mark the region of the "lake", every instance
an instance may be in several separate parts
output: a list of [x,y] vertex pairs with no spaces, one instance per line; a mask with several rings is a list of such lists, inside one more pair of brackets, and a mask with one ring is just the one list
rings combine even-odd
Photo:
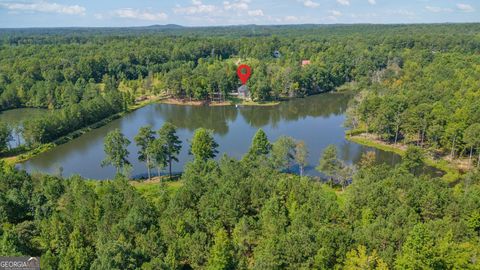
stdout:
[[48,109],[30,108],[21,108],[19,109],[14,109],[0,112],[0,122],[7,123],[12,127],[14,127],[12,136],[12,140],[10,143],[11,146],[14,147],[24,143],[23,137],[17,128],[22,126],[22,122],[28,119],[33,119],[42,116],[53,111],[47,110]]
[[240,159],[247,151],[257,129],[262,128],[266,133],[271,141],[275,141],[278,137],[284,135],[305,141],[309,150],[309,165],[304,172],[309,175],[319,175],[315,167],[324,148],[330,144],[337,145],[339,157],[349,163],[355,163],[359,161],[362,154],[368,151],[376,151],[378,163],[397,164],[401,159],[399,155],[359,145],[345,139],[345,129],[343,125],[348,102],[352,96],[344,93],[326,93],[305,98],[295,99],[284,102],[277,106],[247,106],[241,107],[229,106],[219,107],[197,106],[186,106],[163,104],[153,104],[146,106],[108,124],[85,134],[78,138],[39,155],[19,166],[31,172],[39,172],[58,173],[62,171],[64,176],[78,174],[86,178],[99,179],[105,179],[112,178],[115,174],[115,170],[112,166],[103,168],[99,165],[104,158],[103,143],[104,138],[107,133],[117,128],[121,130],[132,142],[129,148],[130,155],[129,159],[133,165],[132,176],[137,177],[147,174],[145,165],[137,160],[137,149],[133,142],[133,138],[141,126],[150,125],[156,130],[160,128],[167,120],[178,127],[178,134],[183,143],[183,147],[179,158],[180,162],[173,165],[174,172],[182,172],[183,165],[192,158],[188,155],[189,141],[195,129],[202,127],[214,130],[215,139],[219,145],[220,155],[224,153]]

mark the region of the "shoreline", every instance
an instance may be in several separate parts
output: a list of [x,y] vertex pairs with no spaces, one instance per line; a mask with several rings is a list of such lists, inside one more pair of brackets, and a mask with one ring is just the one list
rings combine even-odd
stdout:
[[281,101],[256,102],[255,101],[239,100],[211,101],[185,100],[174,98],[160,98],[157,103],[163,104],[167,104],[183,106],[208,106],[213,107],[232,106],[236,105],[241,106],[275,106],[280,105]]
[[39,145],[36,147],[9,157],[3,157],[0,159],[4,161],[10,165],[15,165],[29,160],[35,157],[40,154],[47,152],[58,146],[66,143],[81,136],[82,135],[90,131],[101,127],[134,111],[150,104],[155,103],[160,98],[154,97],[138,103],[133,105],[126,111],[115,114],[110,116],[90,125],[74,131],[51,142]]
[[[64,144],[79,137],[84,134],[92,130],[103,126],[132,112],[148,105],[156,103],[161,104],[169,104],[181,106],[210,106],[214,107],[229,106],[250,106],[271,107],[279,105],[282,102],[297,98],[287,98],[276,101],[256,102],[236,98],[232,98],[226,101],[219,102],[197,101],[188,101],[167,97],[164,95],[150,95],[143,100],[130,106],[128,110],[108,117],[90,125],[72,132],[57,139],[52,142],[42,144],[32,149],[27,149],[26,151],[17,153],[13,155],[0,158],[2,160],[11,165],[15,165],[29,160],[41,154],[49,151],[60,145]],[[318,94],[335,93],[335,91],[331,92],[316,93]]]
[[[407,146],[403,144],[398,143],[397,145],[387,143],[381,140],[376,138],[372,138],[372,136],[358,130],[350,130],[346,132],[345,137],[347,140],[362,145],[382,150],[382,151],[391,152],[399,155],[404,156]],[[446,173],[442,178],[449,183],[453,183],[459,179],[465,170],[462,165],[458,160],[450,161],[443,157],[439,159],[435,159],[427,154],[423,162],[427,165],[433,167]]]
[[[128,111],[121,112],[110,116],[95,123],[72,132],[59,138],[52,142],[42,144],[32,149],[29,149],[11,156],[2,157],[1,159],[10,165],[15,165],[29,160],[58,146],[66,143],[92,130],[103,126],[132,112],[148,105],[156,103],[161,104],[170,104],[182,106],[232,106],[237,104],[232,101],[218,102],[213,103],[201,101],[190,101],[184,102],[179,99],[167,98],[161,94],[157,96],[149,96],[148,98],[130,106]],[[258,103],[253,101],[239,104],[241,106],[275,106],[281,103],[280,102],[272,103]]]

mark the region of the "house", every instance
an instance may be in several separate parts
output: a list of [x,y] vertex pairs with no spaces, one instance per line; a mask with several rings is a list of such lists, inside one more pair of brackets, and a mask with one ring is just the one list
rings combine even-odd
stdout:
[[309,60],[302,60],[302,61],[301,65],[304,66],[310,65],[311,63],[311,61]]
[[248,89],[247,85],[243,85],[239,87],[237,91],[238,93],[238,97],[241,98],[245,99],[249,99],[250,97],[249,89]]

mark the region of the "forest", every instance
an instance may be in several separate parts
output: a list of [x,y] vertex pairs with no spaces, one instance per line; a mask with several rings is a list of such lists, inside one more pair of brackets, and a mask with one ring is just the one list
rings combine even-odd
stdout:
[[[65,179],[55,175],[30,175],[2,163],[0,173],[0,209],[2,226],[0,232],[0,255],[20,255],[41,256],[41,269],[479,269],[480,244],[480,175],[479,171],[467,173],[453,188],[439,178],[435,179],[415,172],[422,159],[414,154],[408,155],[399,166],[374,165],[374,152],[365,154],[349,184],[343,192],[339,192],[340,176],[334,146],[325,150],[318,167],[332,178],[334,182],[323,182],[285,172],[293,162],[302,162],[301,142],[292,145],[293,138],[283,137],[270,144],[262,129],[254,136],[249,152],[239,161],[223,154],[216,162],[217,146],[209,130],[197,129],[191,141],[190,151],[194,158],[186,167],[178,186],[172,186],[166,177],[146,190],[136,188],[130,184],[124,170],[119,170],[116,179],[107,181],[88,181],[78,176]],[[128,166],[126,146],[130,143],[117,129],[105,138],[106,163],[122,168]],[[166,123],[155,137],[149,127],[142,127],[134,141],[143,146],[146,138],[150,138],[150,145],[166,146],[175,141],[175,126]],[[160,153],[174,153],[178,150],[164,148]],[[145,158],[145,152],[139,152],[139,158]]]
[[[302,175],[308,150],[304,142],[283,136],[272,143],[260,129],[252,140],[250,150],[239,160],[220,153],[210,130],[199,128],[189,142],[192,159],[180,175],[172,175],[170,168],[181,148],[173,122],[156,131],[145,125],[131,142],[117,129],[105,137],[105,158],[101,165],[116,167],[118,176],[108,181],[87,180],[79,176],[65,177],[23,171],[2,160],[0,166],[0,256],[41,256],[42,269],[480,269],[480,24],[411,25],[255,26],[192,28],[173,25],[132,28],[0,29],[0,111],[18,108],[46,108],[54,113],[22,122],[21,132],[29,149],[52,142],[75,131],[131,110],[139,98],[152,97],[207,101],[230,98],[240,84],[236,76],[237,63],[248,63],[254,70],[248,84],[253,101],[278,101],[332,91],[350,91],[354,96],[348,107],[346,124],[354,133],[406,148],[401,164],[395,167],[374,164],[375,154],[369,151],[355,167],[338,160],[335,145],[313,151],[324,151],[315,169],[324,175],[324,179]],[[431,156],[468,159],[468,168],[452,182],[421,173],[425,159]],[[128,145],[135,143],[140,148],[136,158],[144,163],[149,179],[163,173],[158,182],[135,185],[129,179]],[[14,150],[9,143],[15,128],[8,123],[0,123],[0,153],[4,157]],[[300,167],[299,175],[292,173],[292,167]]]
[[[478,152],[479,143],[468,134],[478,134],[479,110],[478,101],[478,73],[480,41],[478,24],[453,24],[449,25],[396,25],[294,26],[269,26],[193,28],[174,26],[112,29],[108,28],[67,30],[61,29],[0,29],[0,110],[28,107],[37,108],[62,109],[60,116],[31,122],[23,126],[29,144],[50,142],[77,129],[91,124],[124,110],[139,96],[167,96],[180,99],[199,100],[228,99],[240,84],[236,75],[236,67],[239,62],[250,64],[254,72],[248,83],[252,99],[259,101],[299,97],[332,90],[345,85],[361,93],[351,110],[353,128],[371,123],[366,129],[390,141],[416,142],[423,147],[450,149],[459,156]],[[110,110],[108,100],[124,104]],[[310,64],[302,66],[302,60],[308,60]],[[425,123],[419,123],[415,117],[424,119]],[[9,138],[7,131],[1,137]],[[93,116],[86,118],[84,111]],[[468,127],[471,133],[464,134]]]

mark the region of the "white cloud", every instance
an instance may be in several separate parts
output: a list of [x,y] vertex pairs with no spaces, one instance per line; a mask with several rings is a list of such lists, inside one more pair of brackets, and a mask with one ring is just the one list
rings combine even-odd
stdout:
[[416,15],[416,13],[412,11],[408,10],[400,9],[398,10],[387,10],[385,13],[385,14],[390,15],[399,16],[409,18],[411,19],[415,17]]
[[342,13],[340,11],[334,10],[330,10],[329,12],[332,16],[337,17],[342,16]]
[[449,8],[445,8],[433,6],[427,6],[424,8],[431,12],[435,13],[446,12],[452,12],[453,10]]
[[264,16],[264,14],[262,10],[258,9],[256,10],[250,10],[248,11],[248,15],[254,17]]
[[232,9],[237,11],[242,10],[248,10],[249,6],[250,0],[237,0],[232,2],[228,1],[224,1],[223,3],[225,11],[226,10],[230,10]]
[[475,10],[471,5],[467,4],[460,3],[458,4],[457,5],[458,9],[459,9],[465,12],[474,12]]
[[341,5],[345,6],[349,6],[350,5],[350,1],[348,0],[337,0],[337,2]]
[[169,16],[165,13],[161,12],[152,12],[147,10],[143,10],[128,8],[124,8],[122,9],[118,9],[113,11],[113,15],[120,18],[130,19],[134,19],[150,21],[162,21],[166,20]]
[[213,5],[207,5],[203,4],[200,0],[192,0],[192,5],[190,6],[185,7],[177,6],[177,7],[173,9],[176,14],[184,14],[189,15],[205,13],[210,13],[214,12],[217,8]]
[[285,16],[283,20],[285,22],[292,23],[297,22],[299,21],[298,17],[294,16]]
[[320,4],[311,0],[304,0],[302,1],[301,1],[305,7],[315,8],[320,6]]
[[0,3],[0,6],[12,11],[24,11],[33,12],[54,13],[72,15],[85,15],[86,8],[78,5],[65,5],[43,1],[38,2],[14,2]]
[[376,0],[368,0],[368,3],[372,5],[375,5],[376,4]]

